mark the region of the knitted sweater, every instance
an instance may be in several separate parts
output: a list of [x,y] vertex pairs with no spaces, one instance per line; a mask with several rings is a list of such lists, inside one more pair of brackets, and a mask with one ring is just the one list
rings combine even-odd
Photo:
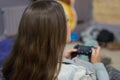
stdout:
[[71,60],[65,59],[64,57],[63,61],[63,65],[62,63],[60,74],[59,72],[58,80],[109,80],[109,77],[107,72],[103,64],[102,63],[92,64],[88,62],[78,59],[80,58],[75,58]]

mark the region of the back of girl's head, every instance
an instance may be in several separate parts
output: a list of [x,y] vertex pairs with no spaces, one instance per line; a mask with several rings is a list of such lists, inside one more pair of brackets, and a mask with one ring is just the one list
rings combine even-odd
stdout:
[[52,80],[58,75],[56,75],[61,66],[59,66],[58,70],[57,67],[58,61],[61,61],[62,57],[63,50],[66,42],[66,20],[65,16],[64,11],[61,5],[55,1],[50,1],[44,0],[46,1],[39,1],[35,2],[26,8],[21,19],[17,37],[12,51],[11,54],[5,64],[3,68],[3,74],[6,79],[11,80]]

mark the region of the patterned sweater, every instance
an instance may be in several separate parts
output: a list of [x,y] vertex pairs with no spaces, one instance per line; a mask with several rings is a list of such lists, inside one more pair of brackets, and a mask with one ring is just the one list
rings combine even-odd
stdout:
[[102,63],[92,64],[88,62],[78,59],[80,58],[75,58],[71,60],[65,59],[64,57],[63,62],[60,73],[59,72],[58,80],[109,80],[109,77],[107,72],[103,64]]

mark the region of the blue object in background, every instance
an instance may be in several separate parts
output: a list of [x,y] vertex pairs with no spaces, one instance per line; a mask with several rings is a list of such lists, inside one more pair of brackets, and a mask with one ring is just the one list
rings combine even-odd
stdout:
[[13,45],[14,41],[14,39],[13,38],[10,38],[6,39],[0,42],[0,66],[1,68],[6,59],[8,55],[9,55]]
[[71,35],[71,41],[78,41],[79,39],[79,34],[74,32],[72,32]]

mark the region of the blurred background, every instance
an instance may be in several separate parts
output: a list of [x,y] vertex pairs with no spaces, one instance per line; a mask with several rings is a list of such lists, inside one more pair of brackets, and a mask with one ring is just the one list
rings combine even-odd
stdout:
[[[74,17],[70,19],[73,20],[74,24],[72,27],[71,39],[72,39],[71,43],[67,44],[67,48],[73,47],[75,45],[79,43],[79,44],[90,45],[94,45],[98,44],[101,45],[102,49],[102,55],[103,57],[107,57],[108,62],[110,62],[110,65],[114,67],[115,69],[120,70],[120,60],[119,62],[120,54],[120,9],[120,0],[72,0],[71,1],[68,5],[67,1],[69,2],[70,0],[59,0],[63,2],[64,3],[67,4],[71,9],[74,15],[71,15]],[[14,42],[15,35],[17,34],[18,27],[20,20],[22,14],[27,5],[36,0],[0,0],[0,66],[1,68],[6,58],[9,54],[12,48],[12,46]],[[69,12],[65,7],[65,12],[66,12],[70,13]],[[70,23],[72,23],[71,21]]]
[[120,10],[120,6],[119,3],[120,5],[120,0],[113,0],[115,1],[109,0],[94,0],[93,3],[93,14],[94,20],[99,22],[106,23],[114,25],[120,25],[120,11],[119,8]]

